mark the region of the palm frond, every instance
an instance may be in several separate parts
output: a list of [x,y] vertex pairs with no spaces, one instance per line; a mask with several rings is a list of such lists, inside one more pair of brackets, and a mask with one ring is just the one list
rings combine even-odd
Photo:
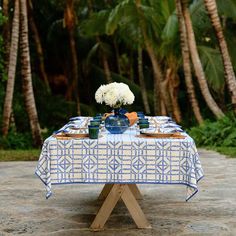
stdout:
[[59,20],[54,21],[50,26],[48,30],[47,39],[48,42],[50,42],[50,41],[55,39],[56,38],[55,35],[57,35],[57,36],[64,33],[63,23],[63,19],[59,19]]
[[114,33],[118,26],[121,22],[121,21],[125,21],[124,17],[128,16],[132,16],[135,14],[127,14],[128,12],[126,11],[130,11],[130,9],[132,10],[134,7],[131,6],[132,7],[130,8],[130,4],[135,5],[129,0],[125,0],[120,3],[110,12],[109,17],[106,24],[106,33],[110,35]]
[[86,35],[87,36],[101,35],[106,33],[106,23],[109,17],[110,11],[108,10],[102,10],[97,13],[94,13],[89,19],[85,20],[81,23],[80,27],[82,34]]
[[210,86],[214,91],[218,92],[222,91],[222,89],[224,86],[224,70],[221,55],[219,50],[210,47],[204,46],[198,46],[199,54],[203,65],[207,80]]
[[194,0],[192,4],[191,4],[189,8],[191,16],[193,27],[196,34],[197,35],[202,35],[202,31],[203,32],[212,27],[211,24],[210,20],[207,14],[203,0]]
[[220,0],[216,0],[217,4],[217,7],[220,15],[223,15],[229,18],[231,18],[235,20],[236,18],[236,1],[234,0],[223,0],[225,1]]
[[86,60],[86,64],[89,64],[90,63],[92,58],[97,52],[99,47],[99,43],[97,43],[89,50]]
[[162,35],[161,36],[164,41],[170,41],[177,37],[176,36],[178,32],[178,20],[175,12],[171,15],[170,15],[164,28],[162,32]]

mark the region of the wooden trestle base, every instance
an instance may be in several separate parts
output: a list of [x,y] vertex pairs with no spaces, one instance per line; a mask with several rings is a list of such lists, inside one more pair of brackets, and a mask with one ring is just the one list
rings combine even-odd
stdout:
[[144,229],[149,228],[150,230],[151,226],[147,220],[137,200],[142,199],[142,196],[136,184],[106,184],[103,189],[98,198],[99,199],[104,201],[90,227],[91,231],[97,231],[102,230],[106,222],[111,214],[119,199],[122,199],[132,217],[138,228]]

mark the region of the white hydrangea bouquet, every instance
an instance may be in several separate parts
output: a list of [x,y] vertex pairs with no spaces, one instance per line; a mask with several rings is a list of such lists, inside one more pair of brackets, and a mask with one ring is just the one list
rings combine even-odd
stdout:
[[95,94],[95,96],[96,102],[101,104],[104,103],[109,106],[113,108],[119,108],[123,105],[128,105],[133,103],[135,98],[134,95],[127,84],[114,82],[106,85],[101,85],[97,90]]

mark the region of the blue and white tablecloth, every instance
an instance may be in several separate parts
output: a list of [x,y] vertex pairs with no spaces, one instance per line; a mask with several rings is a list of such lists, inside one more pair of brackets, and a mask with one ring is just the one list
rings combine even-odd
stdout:
[[102,133],[102,137],[96,140],[88,139],[90,138],[81,139],[59,140],[52,136],[45,140],[43,145],[41,154],[36,169],[36,174],[43,182],[46,186],[47,198],[52,194],[52,185],[58,184],[79,183],[120,183],[153,184],[182,184],[187,186],[187,195],[186,200],[188,200],[198,191],[197,184],[199,180],[203,177],[203,171],[200,162],[198,153],[193,139],[185,133],[186,139],[172,139],[141,138],[136,136],[137,132],[135,129],[131,129],[122,134],[112,134],[105,132]]

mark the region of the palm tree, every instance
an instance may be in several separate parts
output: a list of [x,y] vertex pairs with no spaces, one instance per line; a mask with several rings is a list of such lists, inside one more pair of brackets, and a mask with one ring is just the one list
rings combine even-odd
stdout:
[[142,49],[140,45],[138,47],[138,72],[139,82],[141,90],[143,103],[145,112],[146,114],[150,114],[150,107],[148,101],[147,92],[146,88],[145,83],[143,72],[143,60]]
[[179,89],[180,79],[177,73],[177,65],[176,67],[177,61],[175,65],[174,64],[175,61],[174,60],[166,70],[165,79],[163,82],[165,85],[166,90],[168,90],[172,105],[173,109],[173,116],[174,120],[178,123],[180,123],[182,119],[181,112],[178,100],[178,95]]
[[72,0],[67,0],[66,3],[66,7],[64,13],[64,23],[66,28],[68,32],[69,37],[69,41],[71,52],[71,64],[72,62],[71,69],[71,76],[72,84],[71,84],[73,91],[74,89],[74,94],[76,99],[77,105],[77,114],[81,116],[80,101],[78,87],[78,81],[79,77],[78,72],[78,62],[76,46],[75,39],[75,35],[74,33],[76,21],[75,17],[74,6],[74,1]]
[[176,0],[176,10],[179,23],[179,28],[181,44],[181,48],[183,61],[184,74],[187,91],[190,101],[194,114],[199,124],[203,122],[202,114],[201,116],[199,105],[197,100],[196,97],[192,80],[191,71],[190,53],[187,38],[186,27],[184,21],[182,10],[181,2],[178,0]]
[[14,11],[13,21],[12,26],[11,43],[10,50],[10,54],[8,72],[8,78],[7,83],[6,94],[4,104],[3,117],[2,132],[4,137],[8,134],[10,119],[11,114],[12,110],[12,104],[14,89],[15,77],[17,58],[18,47],[19,37],[19,24],[20,20],[19,16],[20,16],[19,4],[19,0],[15,0]]
[[44,55],[43,50],[39,33],[33,16],[33,8],[32,1],[30,0],[28,0],[28,7],[29,23],[35,43],[36,49],[38,55],[37,56],[39,64],[39,70],[41,77],[43,80],[45,84],[47,90],[50,94],[50,87],[47,74],[45,69],[44,60]]
[[208,106],[213,113],[217,118],[220,118],[225,115],[216,103],[211,94],[209,90],[207,82],[205,76],[198,52],[194,33],[193,29],[190,15],[188,7],[188,0],[178,0],[182,2],[182,8],[187,35],[188,45],[189,45],[190,53],[195,73],[203,96]]
[[2,10],[3,16],[7,18],[7,19],[4,23],[2,27],[2,34],[4,41],[4,48],[5,54],[4,56],[6,72],[8,69],[9,58],[10,46],[10,25],[9,10],[9,0],[3,0],[2,3]]
[[135,2],[139,19],[140,24],[140,28],[143,38],[145,47],[150,58],[152,64],[154,76],[154,113],[156,114],[161,113],[160,110],[161,110],[159,101],[163,102],[167,110],[168,114],[172,114],[172,107],[168,92],[167,90],[163,90],[164,87],[162,87],[163,75],[161,68],[159,64],[152,44],[148,37],[146,30],[146,24],[144,18],[144,17],[141,6],[141,0],[136,0]]
[[220,49],[224,65],[225,74],[226,80],[230,94],[233,106],[234,111],[236,114],[236,81],[235,76],[228,49],[226,41],[224,37],[223,31],[218,13],[217,9],[217,5],[215,0],[204,0],[205,5],[208,13],[210,17],[212,24],[213,28],[214,27],[219,44]]
[[109,51],[109,49],[108,51],[109,46],[102,42],[99,36],[97,34],[96,38],[97,44],[95,46],[97,45],[98,47],[99,53],[99,57],[102,58],[102,62],[103,64],[104,70],[106,81],[107,83],[111,83],[112,82],[112,78],[110,69],[108,61],[108,55],[107,55]]
[[[138,44],[139,35],[141,30],[142,40],[142,44],[144,48],[147,52],[150,58],[152,65],[153,69],[154,85],[154,106],[156,114],[161,114],[161,109],[160,105],[162,100],[163,102],[165,98],[165,94],[163,91],[161,98],[159,93],[163,90],[160,88],[161,84],[160,82],[163,77],[160,65],[159,65],[157,60],[155,51],[153,47],[152,42],[149,38],[149,35],[147,34],[146,23],[145,24],[146,17],[151,16],[151,14],[147,14],[145,10],[145,17],[142,11],[143,7],[139,7],[139,2],[135,6],[134,1],[129,1],[122,1],[115,5],[113,9],[103,10],[99,12],[87,21],[87,25],[85,24],[87,35],[90,33],[90,35],[95,34],[103,34],[112,35],[116,32],[122,39],[128,36],[127,35],[123,35],[119,33],[122,32],[128,31],[127,28],[132,30],[132,32],[129,32],[129,41],[131,38],[133,42],[133,46]],[[103,26],[103,25],[105,25],[105,30]],[[147,9],[150,10],[150,7]],[[165,101],[166,107],[167,105]]]
[[20,53],[21,59],[21,69],[23,89],[23,93],[25,101],[26,109],[29,119],[33,138],[35,147],[36,146],[40,146],[42,144],[42,140],[39,122],[38,121],[38,117],[36,107],[33,90],[31,73],[30,58],[29,50],[28,31],[28,23],[27,8],[27,4],[26,0],[20,0],[20,18],[21,22],[20,27],[20,43],[21,55]]
[[[111,83],[112,82],[112,78],[110,69],[108,59],[107,52],[106,47],[107,49],[105,42],[104,44],[98,34],[95,34],[96,38],[96,42],[97,42],[94,46],[92,50],[93,53],[94,49],[98,49],[99,57],[103,59],[102,60],[104,70],[105,78],[107,83]],[[93,13],[93,4],[92,0],[88,0],[89,16],[91,17]],[[117,53],[117,49],[116,47],[116,51]]]

